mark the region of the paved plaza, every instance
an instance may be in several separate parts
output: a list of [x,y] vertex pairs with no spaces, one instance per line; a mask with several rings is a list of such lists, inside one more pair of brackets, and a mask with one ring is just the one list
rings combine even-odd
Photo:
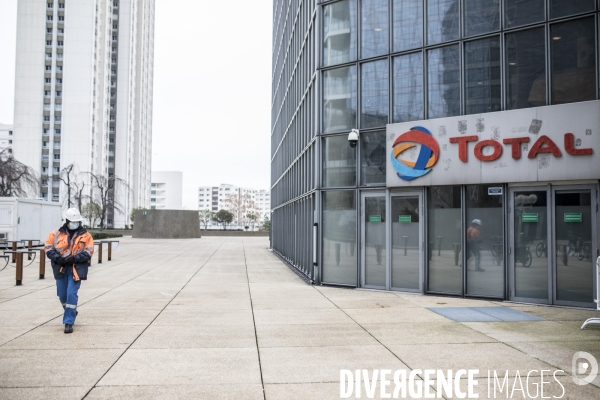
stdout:
[[[121,399],[138,398],[171,399],[335,399],[340,397],[340,370],[440,370],[479,369],[478,398],[487,398],[487,370],[509,375],[511,388],[519,375],[539,384],[541,370],[564,370],[556,376],[565,389],[564,399],[600,399],[600,376],[587,386],[574,385],[571,375],[573,354],[585,350],[600,361],[600,328],[579,329],[584,319],[600,315],[595,311],[396,293],[309,286],[268,250],[268,237],[207,237],[187,240],[158,240],[123,238],[111,261],[97,264],[95,258],[87,281],[82,284],[74,334],[63,334],[62,312],[48,262],[46,280],[38,280],[37,261],[25,269],[22,287],[14,286],[14,269],[10,266],[0,272],[0,399]],[[540,318],[536,321],[457,322],[432,309],[444,307],[499,307],[504,306]],[[550,374],[544,396],[561,396],[562,389]],[[524,398],[518,390],[512,398]],[[496,398],[510,398],[497,393]]]

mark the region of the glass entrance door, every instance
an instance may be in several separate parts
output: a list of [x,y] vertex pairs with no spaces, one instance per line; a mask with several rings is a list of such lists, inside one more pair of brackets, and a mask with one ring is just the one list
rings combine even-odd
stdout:
[[391,288],[396,290],[422,292],[422,270],[422,248],[423,238],[421,193],[412,194],[392,195],[391,202]]
[[511,235],[509,245],[509,296],[510,300],[585,307],[594,307],[594,293],[595,289],[594,266],[597,254],[596,221],[596,211],[595,186],[561,186],[537,188],[515,188],[510,191],[511,208],[509,219],[509,231]]
[[387,252],[386,239],[386,197],[384,192],[377,192],[375,193],[363,193],[361,198],[362,232],[361,244],[362,270],[362,278],[363,286],[373,288],[386,289],[387,278],[386,257]]
[[593,188],[576,188],[572,190],[561,188],[553,189],[554,209],[554,233],[553,237],[556,245],[556,255],[553,259],[553,269],[556,280],[554,292],[554,303],[561,305],[586,306],[594,307],[594,265],[596,258],[596,241],[593,226],[596,226],[595,217],[595,204],[592,200]]

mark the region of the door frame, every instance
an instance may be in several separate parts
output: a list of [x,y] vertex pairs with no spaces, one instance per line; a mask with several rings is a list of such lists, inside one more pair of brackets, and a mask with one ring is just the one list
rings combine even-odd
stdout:
[[[370,190],[360,191],[359,231],[360,245],[359,249],[360,253],[359,264],[359,287],[370,289],[389,290],[389,283],[390,279],[389,270],[390,262],[389,264],[388,247],[389,238],[387,234],[388,230],[387,224],[389,220],[388,216],[389,210],[389,192],[384,189],[379,190]],[[365,197],[383,197],[385,200],[385,221],[386,227],[384,228],[385,236],[385,267],[385,285],[383,286],[365,285],[365,258],[366,254],[365,243],[365,237],[366,225],[364,220],[365,216]]]
[[533,185],[527,186],[508,187],[508,199],[509,209],[507,215],[508,236],[507,249],[507,261],[506,265],[508,269],[508,301],[543,304],[552,304],[552,294],[553,280],[551,264],[551,260],[554,255],[554,250],[551,245],[548,245],[547,252],[548,296],[546,299],[519,297],[516,296],[516,287],[515,274],[516,266],[514,253],[515,251],[515,211],[514,196],[515,192],[540,191],[545,191],[547,198],[547,235],[546,239],[548,244],[552,243],[552,226],[553,216],[549,214],[552,212],[551,201],[552,192],[550,184],[542,185]]
[[[595,299],[597,295],[596,260],[598,253],[597,222],[598,186],[591,184],[584,184],[580,185],[551,186],[551,198],[552,226],[551,232],[552,240],[550,243],[554,244],[556,239],[556,206],[554,201],[556,192],[572,192],[584,190],[590,190],[591,202],[590,206],[591,210],[592,252],[590,261],[592,264],[592,273],[591,277],[593,284],[593,294],[592,299]],[[557,300],[557,275],[558,261],[554,249],[554,245],[552,253],[553,255],[552,260],[550,265],[554,279],[552,283],[552,305],[592,308],[596,308],[596,303],[592,302],[590,303],[571,301]]]
[[[390,192],[387,205],[388,209],[389,221],[386,232],[387,236],[389,266],[387,275],[388,277],[387,285],[391,291],[419,293],[424,293],[425,285],[425,259],[424,255],[425,245],[425,234],[424,191],[423,189],[417,190],[411,189],[413,190],[397,190]],[[419,240],[418,238],[419,248],[418,252],[419,256],[419,261],[418,265],[419,271],[419,289],[395,288],[391,286],[393,256],[392,247],[392,224],[391,217],[392,213],[391,209],[392,205],[392,198],[395,197],[418,197],[419,207]]]

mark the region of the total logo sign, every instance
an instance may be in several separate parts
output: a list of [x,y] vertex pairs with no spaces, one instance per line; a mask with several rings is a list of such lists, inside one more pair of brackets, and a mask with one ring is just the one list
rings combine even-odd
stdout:
[[600,163],[596,155],[600,147],[600,101],[475,115],[431,120],[411,124],[407,123],[387,125],[388,151],[388,165],[387,182],[389,187],[398,186],[547,181],[600,178]]

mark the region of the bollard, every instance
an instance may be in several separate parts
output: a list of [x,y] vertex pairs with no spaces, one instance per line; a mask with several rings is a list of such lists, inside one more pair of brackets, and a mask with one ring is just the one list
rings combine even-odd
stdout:
[[46,258],[44,249],[40,249],[40,255],[39,274],[39,279],[45,279],[45,260]]
[[438,256],[441,256],[441,251],[443,236],[439,236],[437,237],[438,245]]
[[108,261],[111,261],[112,249],[112,242],[108,242]]
[[23,267],[23,253],[14,253],[12,254],[16,256],[16,284],[17,286],[22,285]]
[[98,245],[98,264],[101,264],[102,262],[102,243],[104,242],[99,242]]
[[407,254],[407,248],[408,236],[402,236],[402,237],[404,241],[404,256],[408,255]]
[[17,243],[16,241],[12,241],[12,263],[15,263],[17,258],[16,254],[17,248]]

